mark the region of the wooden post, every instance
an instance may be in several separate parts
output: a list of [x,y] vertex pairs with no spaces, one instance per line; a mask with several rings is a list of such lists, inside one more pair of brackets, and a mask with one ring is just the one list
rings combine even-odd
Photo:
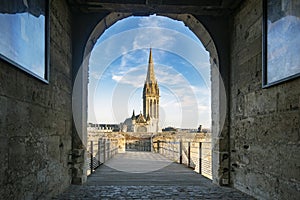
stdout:
[[118,140],[115,140],[115,156],[118,152]]
[[169,145],[169,141],[166,141],[166,151],[167,149],[166,153],[166,157],[169,158],[169,152],[170,154]]
[[180,140],[179,145],[179,163],[182,164],[182,140]]
[[199,156],[198,154],[199,160],[199,174],[202,174],[202,142],[199,142]]
[[172,144],[172,160],[176,160],[175,155],[175,145],[174,147],[175,141],[173,141]]
[[110,157],[110,139],[108,139],[107,142],[107,151],[108,153],[107,158],[109,161]]
[[100,166],[101,163],[101,139],[99,139],[98,142],[98,162]]
[[90,141],[90,147],[91,145],[90,150],[90,157],[91,161],[89,162],[91,162],[90,166],[91,174],[93,173],[93,141]]
[[188,167],[190,167],[190,165],[191,153],[190,150],[191,150],[190,147],[190,142],[188,142]]
[[116,143],[114,139],[113,144],[113,156],[115,156],[116,152]]
[[153,135],[152,133],[150,140],[150,151],[153,152],[154,152],[153,143]]
[[171,158],[171,143],[172,142],[168,141],[168,157]]
[[106,159],[106,139],[104,139],[103,142],[103,155],[104,153],[103,158],[103,163],[105,163]]

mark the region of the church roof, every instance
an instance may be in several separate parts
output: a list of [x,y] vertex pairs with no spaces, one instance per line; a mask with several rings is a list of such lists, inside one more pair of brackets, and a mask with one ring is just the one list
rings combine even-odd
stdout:
[[150,48],[149,60],[148,64],[148,68],[146,80],[146,83],[156,83],[156,80],[154,70],[154,65],[152,55],[152,48]]
[[135,117],[137,118],[136,121],[138,123],[146,123],[146,119],[144,118],[143,114],[140,113],[140,114]]

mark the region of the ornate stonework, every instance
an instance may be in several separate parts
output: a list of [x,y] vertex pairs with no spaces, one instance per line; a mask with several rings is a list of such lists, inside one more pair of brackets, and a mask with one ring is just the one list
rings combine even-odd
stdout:
[[155,77],[154,66],[152,55],[152,49],[150,48],[149,60],[148,65],[148,69],[146,79],[143,90],[143,115],[141,112],[139,115],[135,115],[135,112],[133,111],[132,117],[125,120],[121,125],[121,130],[124,132],[159,132],[161,131],[159,127],[159,87],[157,81]]

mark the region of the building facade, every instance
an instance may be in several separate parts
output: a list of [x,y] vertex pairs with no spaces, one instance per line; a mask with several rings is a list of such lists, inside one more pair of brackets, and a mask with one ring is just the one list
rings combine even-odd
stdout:
[[161,129],[159,127],[159,87],[156,78],[155,79],[154,64],[152,54],[152,49],[150,48],[148,67],[146,79],[144,84],[143,93],[143,113],[136,115],[134,109],[131,118],[127,118],[121,125],[121,130],[124,132],[161,132]]
[[[299,173],[300,87],[300,77],[266,88],[262,88],[262,62],[263,52],[262,41],[263,35],[262,26],[264,11],[261,0],[185,1],[173,1],[169,0],[159,1],[102,1],[86,0],[82,1],[60,0],[51,0],[49,8],[49,24],[48,35],[50,74],[47,84],[17,68],[0,58],[0,195],[2,199],[50,199],[68,188],[71,183],[80,184],[86,182],[86,164],[82,161],[86,158],[87,116],[88,63],[86,61],[95,44],[95,40],[117,21],[133,15],[149,15],[155,13],[181,21],[201,40],[210,57],[211,80],[212,138],[212,160],[213,182],[220,185],[228,185],[259,199],[299,199],[300,177]],[[12,13],[28,11],[33,1],[0,1],[0,10],[5,13],[6,4],[11,3]],[[269,1],[284,11],[288,2],[296,1]],[[286,57],[282,61],[285,65],[290,59]],[[225,117],[225,124],[221,123],[221,117]],[[11,35],[15,42],[19,37]],[[221,115],[222,110],[226,110],[226,115]],[[293,6],[297,12],[300,7]],[[25,6],[16,6],[20,2]],[[15,28],[20,23],[13,23]],[[78,74],[79,81],[75,81]],[[220,90],[224,86],[225,92]],[[73,115],[74,108],[77,114]]]

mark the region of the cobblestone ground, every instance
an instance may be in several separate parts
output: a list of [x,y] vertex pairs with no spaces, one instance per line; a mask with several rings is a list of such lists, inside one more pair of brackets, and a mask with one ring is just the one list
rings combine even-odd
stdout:
[[165,199],[163,200],[172,199],[201,199],[236,200],[247,200],[254,199],[236,190],[232,190],[231,188],[217,187],[204,188],[199,186],[78,186],[72,185],[68,190],[60,196],[53,199],[62,200],[84,200],[107,199]]
[[170,161],[160,155],[149,152],[129,152],[125,154],[119,154],[116,156],[105,165],[100,166],[93,174],[89,176],[87,181],[83,186],[71,185],[64,193],[52,199],[61,200],[77,200],[112,199],[198,199],[218,199],[225,200],[229,199],[238,200],[243,200],[254,199],[235,189],[227,187],[220,187],[214,184],[208,179],[188,168],[184,166]]

